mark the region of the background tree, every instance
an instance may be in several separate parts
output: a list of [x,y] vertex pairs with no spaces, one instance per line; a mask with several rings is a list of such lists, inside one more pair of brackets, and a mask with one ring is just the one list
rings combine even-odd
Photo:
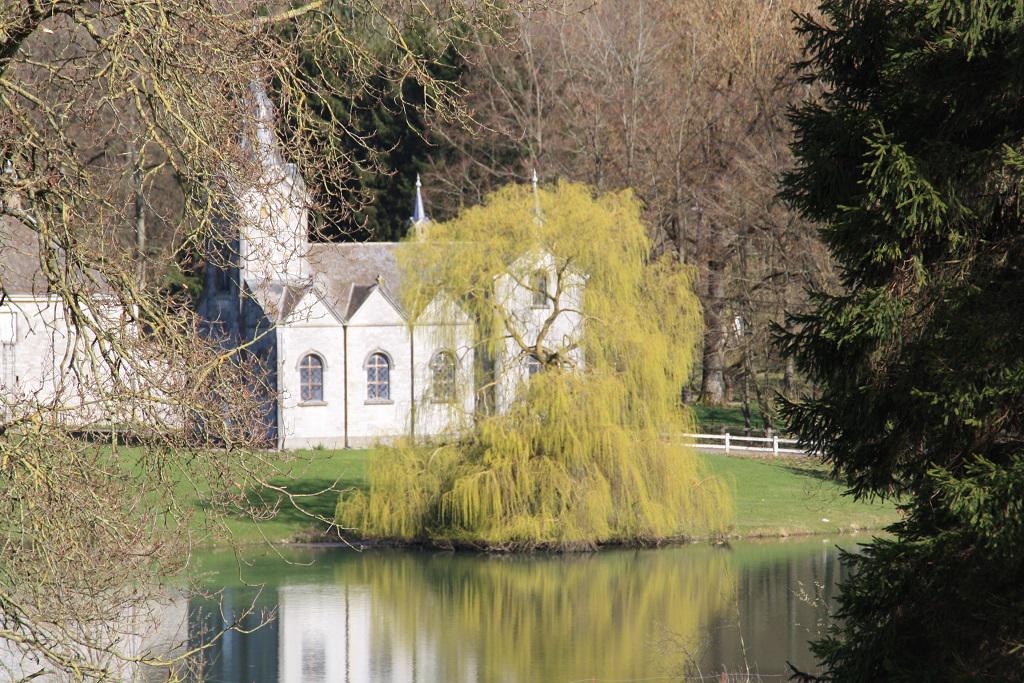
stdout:
[[764,400],[770,403],[774,388],[782,389],[786,365],[767,342],[769,321],[782,321],[782,306],[800,307],[806,284],[829,280],[829,262],[810,225],[774,197],[777,176],[791,163],[786,109],[808,90],[787,68],[799,55],[799,40],[791,31],[792,11],[811,8],[810,0],[787,3],[655,0],[632,2],[572,2],[520,13],[501,44],[482,39],[468,53],[463,79],[469,109],[477,125],[466,128],[433,127],[431,136],[444,141],[425,176],[434,215],[444,218],[478,202],[494,188],[527,178],[535,166],[544,178],[562,177],[585,182],[602,191],[632,188],[642,202],[654,249],[696,267],[706,325],[698,385],[703,399],[713,404],[731,400],[730,389],[742,372],[745,343],[733,333],[735,316],[746,315],[748,331],[761,341],[762,353],[744,356],[765,387]]
[[[188,565],[193,510],[180,508],[175,488],[188,481],[207,502],[211,531],[232,511],[256,517],[274,512],[249,500],[247,492],[266,490],[275,467],[260,451],[265,442],[260,407],[273,388],[254,385],[256,359],[244,349],[222,349],[197,334],[199,323],[186,298],[164,283],[165,263],[188,262],[195,253],[231,254],[222,226],[240,189],[260,190],[264,180],[253,93],[255,83],[273,84],[278,107],[288,121],[287,154],[318,187],[326,177],[347,177],[362,162],[349,146],[325,148],[318,141],[346,137],[346,122],[313,116],[309,100],[358,99],[374,89],[358,76],[369,73],[386,81],[416,80],[433,110],[457,113],[456,90],[431,76],[427,57],[408,46],[403,2],[377,1],[248,2],[38,0],[0,3],[0,250],[26,255],[41,277],[36,290],[49,295],[66,320],[49,331],[68,341],[68,352],[51,359],[63,373],[54,393],[3,392],[0,404],[0,639],[26,657],[30,669],[0,675],[109,679],[145,657],[126,651],[120,620],[151,597],[151,584],[175,575]],[[439,26],[493,19],[487,3],[430,2]],[[316,53],[325,72],[355,63],[365,68],[343,82],[311,81],[297,73],[301,55]],[[385,63],[375,57],[385,42],[401,54]],[[375,46],[365,44],[365,22],[373,20]],[[118,448],[118,435],[126,431],[137,447]],[[82,428],[105,434],[99,441],[79,438]],[[351,16],[335,11],[337,5],[356,11]],[[0,301],[10,283],[0,280]]]
[[784,348],[820,389],[820,395],[785,405],[785,415],[804,443],[819,450],[856,497],[902,497],[906,518],[889,529],[894,537],[876,540],[861,554],[844,558],[854,571],[842,590],[836,628],[814,647],[827,670],[826,681],[1019,680],[1024,667],[1024,505],[1024,366],[1022,328],[1024,233],[1021,216],[1024,167],[1024,58],[1021,4],[1014,2],[973,3],[936,0],[905,2],[829,0],[821,4],[822,18],[802,15],[799,28],[809,50],[803,77],[825,89],[820,99],[809,100],[795,112],[797,169],[786,178],[785,196],[807,219],[824,223],[821,235],[836,259],[845,292],[817,291],[812,312],[790,318],[795,331],[783,336]]
[[[775,391],[791,392],[802,379],[768,342],[770,322],[782,322],[782,307],[801,308],[806,286],[831,280],[830,262],[812,228],[773,195],[777,177],[791,162],[786,108],[807,90],[787,68],[798,56],[799,40],[790,29],[792,10],[809,9],[810,0],[787,3],[644,0],[629,4],[567,0],[542,6],[522,5],[499,31],[460,31],[455,41],[438,42],[434,15],[410,12],[411,40],[443,56],[435,74],[461,89],[471,126],[417,113],[417,105],[426,102],[412,81],[401,80],[395,85],[367,75],[381,96],[316,104],[323,117],[344,120],[358,136],[328,144],[352,149],[370,168],[322,186],[322,196],[343,199],[325,215],[328,239],[394,239],[405,233],[416,171],[422,170],[431,216],[443,220],[483,201],[488,193],[510,182],[523,182],[536,167],[544,177],[581,180],[601,189],[633,188],[643,203],[654,247],[698,268],[700,294],[707,324],[698,378],[699,395],[710,404],[742,399],[757,400],[770,425]],[[346,79],[348,71],[324,74],[314,55],[306,55],[302,68],[309,79]],[[390,62],[402,49],[383,44],[380,60]],[[746,319],[744,337],[734,332],[737,316]],[[375,34],[372,22],[364,22],[367,34]]]
[[[465,119],[436,101],[439,88],[461,93],[463,86],[457,82],[466,64],[462,51],[469,47],[465,36],[471,25],[419,7],[403,15],[403,44],[396,44],[379,25],[382,19],[373,8],[338,5],[319,21],[342,22],[352,27],[345,37],[348,42],[357,31],[374,60],[334,43],[319,44],[303,55],[299,71],[300,83],[308,84],[306,111],[334,127],[323,128],[327,136],[316,136],[314,145],[326,155],[342,153],[351,161],[346,176],[324,175],[315,189],[322,203],[315,239],[357,241],[394,241],[403,238],[410,225],[410,208],[414,201],[416,176],[425,169],[430,156],[444,153],[443,143],[429,132],[442,124],[458,127]],[[407,62],[409,53],[419,55],[430,80],[425,82]],[[333,85],[328,99],[318,98],[321,80]],[[340,71],[337,57],[322,58],[325,52],[343,56]],[[346,132],[342,138],[335,135],[339,126]]]
[[[451,221],[430,226],[426,242],[410,242],[401,259],[411,310],[422,310],[440,297],[451,297],[476,325],[475,358],[495,359],[493,375],[503,410],[477,415],[463,437],[438,446],[405,444],[373,451],[368,490],[340,500],[338,522],[369,536],[420,539],[496,547],[589,548],[608,541],[653,542],[670,537],[711,534],[722,529],[731,511],[726,485],[706,472],[693,450],[667,435],[684,433],[690,423],[689,411],[679,401],[679,388],[690,371],[701,317],[688,272],[672,259],[648,260],[651,246],[638,201],[628,192],[597,195],[587,186],[562,183],[534,198],[528,186],[510,186],[491,195],[483,206],[470,209]],[[551,300],[537,325],[527,324],[505,288],[509,281]],[[534,284],[536,269],[550,258],[544,289]],[[523,371],[535,363],[537,374]]]

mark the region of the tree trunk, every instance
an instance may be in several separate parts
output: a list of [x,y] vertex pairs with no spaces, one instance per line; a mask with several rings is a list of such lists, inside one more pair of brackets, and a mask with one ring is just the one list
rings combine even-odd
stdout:
[[744,433],[749,435],[752,425],[752,413],[749,398],[749,392],[748,385],[749,381],[745,369],[742,370],[740,379],[741,385],[741,410],[744,420]]
[[718,405],[725,402],[725,383],[724,379],[726,335],[725,306],[725,265],[722,228],[712,223],[709,233],[709,254],[704,302],[704,311],[705,331],[703,343],[703,357],[701,391],[700,400],[705,404]]
[[750,378],[754,391],[756,400],[761,413],[763,425],[766,435],[774,433],[775,427],[772,413],[773,411],[770,398],[762,387],[758,379],[749,355],[745,354],[744,359],[744,363],[746,370],[746,375]]
[[794,391],[794,381],[796,372],[794,359],[788,356],[785,360],[783,380],[783,393],[786,398],[792,398]]
[[734,400],[735,374],[728,367],[723,374],[724,386],[723,402],[728,403],[732,403]]
[[143,173],[143,159],[142,150],[130,147],[131,162],[133,166],[133,181],[135,220],[136,254],[136,268],[137,276],[140,286],[144,286],[145,274],[147,241],[144,196],[143,189],[144,178]]

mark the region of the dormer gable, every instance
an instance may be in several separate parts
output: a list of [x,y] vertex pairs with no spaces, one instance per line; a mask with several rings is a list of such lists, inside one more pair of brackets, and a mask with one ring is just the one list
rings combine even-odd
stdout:
[[296,327],[308,326],[313,327],[328,325],[332,326],[341,325],[346,322],[343,315],[318,286],[313,285],[292,292],[291,298],[287,296],[282,300],[280,324]]
[[376,325],[405,325],[408,319],[406,314],[394,296],[381,284],[374,284],[360,291],[359,287],[353,288],[353,298],[348,312],[347,321],[349,325],[363,326]]

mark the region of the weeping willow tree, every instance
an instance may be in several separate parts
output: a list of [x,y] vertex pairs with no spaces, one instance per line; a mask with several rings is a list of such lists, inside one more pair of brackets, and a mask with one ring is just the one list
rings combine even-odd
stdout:
[[[702,320],[689,273],[667,259],[650,259],[651,247],[636,198],[629,192],[599,195],[585,185],[560,183],[550,191],[510,185],[450,222],[423,226],[399,256],[405,281],[404,297],[415,321],[430,312],[432,330],[439,348],[464,347],[459,362],[473,363],[472,400],[449,403],[450,439],[428,444],[410,439],[372,452],[368,491],[340,499],[338,523],[368,536],[512,548],[529,547],[585,548],[608,542],[654,542],[669,538],[712,534],[722,529],[731,509],[724,483],[706,473],[698,456],[672,436],[688,431],[692,418],[680,399],[680,390],[691,369]],[[473,320],[473,341],[457,340],[457,319]]]

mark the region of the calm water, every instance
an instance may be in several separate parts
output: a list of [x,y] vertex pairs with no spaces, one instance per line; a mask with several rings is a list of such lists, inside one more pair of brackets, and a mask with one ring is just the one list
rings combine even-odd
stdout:
[[240,619],[246,626],[273,615],[274,620],[250,634],[229,633],[206,653],[205,670],[208,680],[223,682],[315,682],[624,681],[680,680],[685,671],[699,671],[711,680],[720,680],[720,672],[755,672],[765,681],[785,681],[786,661],[813,667],[806,641],[820,632],[825,616],[824,602],[831,599],[843,574],[833,542],[819,540],[795,542],[738,543],[729,548],[699,545],[651,550],[617,550],[581,555],[502,556],[388,550],[357,552],[343,549],[292,551],[286,560],[270,554],[239,570],[232,556],[213,554],[200,559],[203,584],[219,591],[217,600],[192,598],[187,607],[188,632],[192,639],[217,630],[255,603],[259,610]]

